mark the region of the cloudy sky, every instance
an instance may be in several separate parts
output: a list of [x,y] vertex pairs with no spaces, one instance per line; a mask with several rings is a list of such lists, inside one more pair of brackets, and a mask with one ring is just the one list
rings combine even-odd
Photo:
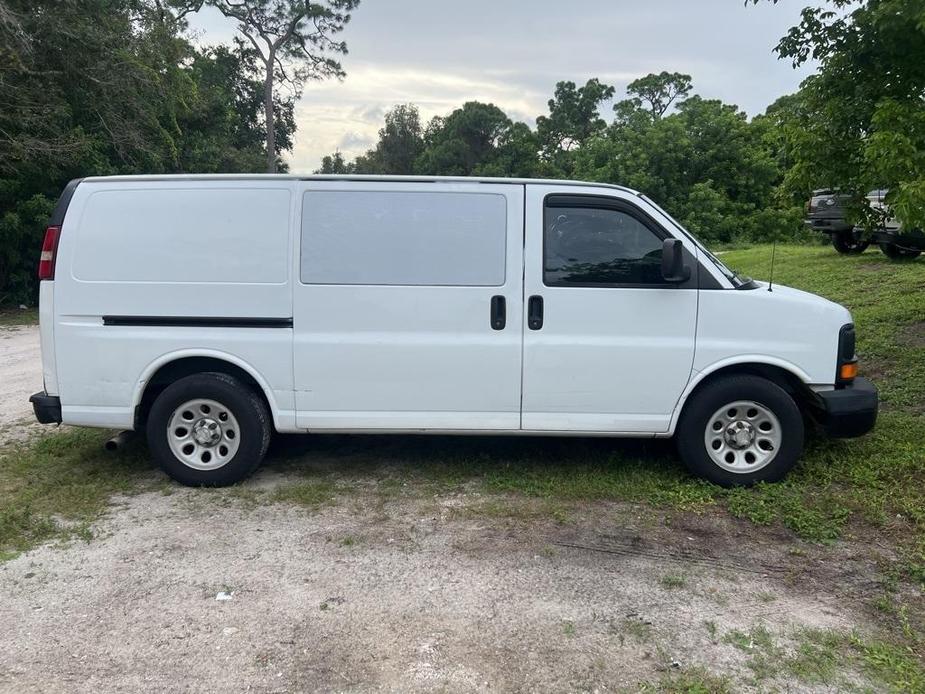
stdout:
[[[363,0],[343,35],[351,51],[343,59],[347,79],[307,85],[297,109],[298,132],[289,162],[294,173],[310,172],[319,166],[321,157],[338,149],[349,158],[366,150],[375,142],[384,112],[397,102],[418,104],[424,119],[448,113],[469,99],[496,103],[513,118],[531,124],[543,112],[558,80],[571,80],[581,84],[593,76],[615,86],[620,99],[628,82],[649,72],[676,71],[692,74],[695,94],[737,104],[752,116],[763,111],[776,97],[795,90],[808,71],[796,70],[770,52],[779,38],[797,21],[805,0],[781,0],[776,6],[767,1],[745,7],[743,0],[427,0]],[[230,42],[235,25],[210,8],[192,17],[191,26],[201,44]]]

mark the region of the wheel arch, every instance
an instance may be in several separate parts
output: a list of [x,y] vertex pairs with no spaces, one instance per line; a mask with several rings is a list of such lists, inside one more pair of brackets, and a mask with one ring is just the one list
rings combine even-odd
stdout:
[[711,383],[726,376],[735,375],[752,375],[764,378],[780,386],[792,396],[803,414],[807,414],[813,395],[809,386],[810,378],[802,369],[788,362],[765,357],[746,357],[734,361],[728,360],[718,362],[693,375],[677,403],[671,418],[669,434],[674,435],[679,420],[686,404],[694,394]]
[[253,366],[233,355],[218,351],[184,350],[163,355],[149,364],[138,381],[133,395],[134,427],[136,431],[143,427],[152,404],[158,395],[168,386],[181,378],[198,373],[209,372],[218,372],[232,376],[250,385],[263,401],[271,415],[275,428],[279,428],[277,404],[272,390],[264,377]]

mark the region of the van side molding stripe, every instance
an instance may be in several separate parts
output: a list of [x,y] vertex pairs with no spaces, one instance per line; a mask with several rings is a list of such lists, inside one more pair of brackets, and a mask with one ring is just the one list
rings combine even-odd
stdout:
[[159,327],[207,327],[230,328],[293,328],[293,318],[241,317],[191,317],[169,316],[119,316],[107,315],[102,317],[104,326],[136,326]]

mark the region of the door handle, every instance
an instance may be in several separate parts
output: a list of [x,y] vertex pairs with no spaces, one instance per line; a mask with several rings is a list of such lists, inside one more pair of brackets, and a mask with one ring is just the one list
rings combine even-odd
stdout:
[[497,330],[503,330],[506,325],[506,300],[504,296],[496,295],[491,298],[491,313],[490,320],[492,329]]
[[528,301],[528,327],[532,330],[538,330],[543,327],[544,315],[543,297],[535,295],[530,297]]

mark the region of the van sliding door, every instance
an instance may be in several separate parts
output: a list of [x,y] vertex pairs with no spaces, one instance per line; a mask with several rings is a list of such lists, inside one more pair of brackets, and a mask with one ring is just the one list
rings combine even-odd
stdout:
[[294,375],[298,427],[312,430],[517,430],[520,426],[522,319],[523,186],[514,184],[305,181],[302,193],[301,233],[297,243],[294,300]]

